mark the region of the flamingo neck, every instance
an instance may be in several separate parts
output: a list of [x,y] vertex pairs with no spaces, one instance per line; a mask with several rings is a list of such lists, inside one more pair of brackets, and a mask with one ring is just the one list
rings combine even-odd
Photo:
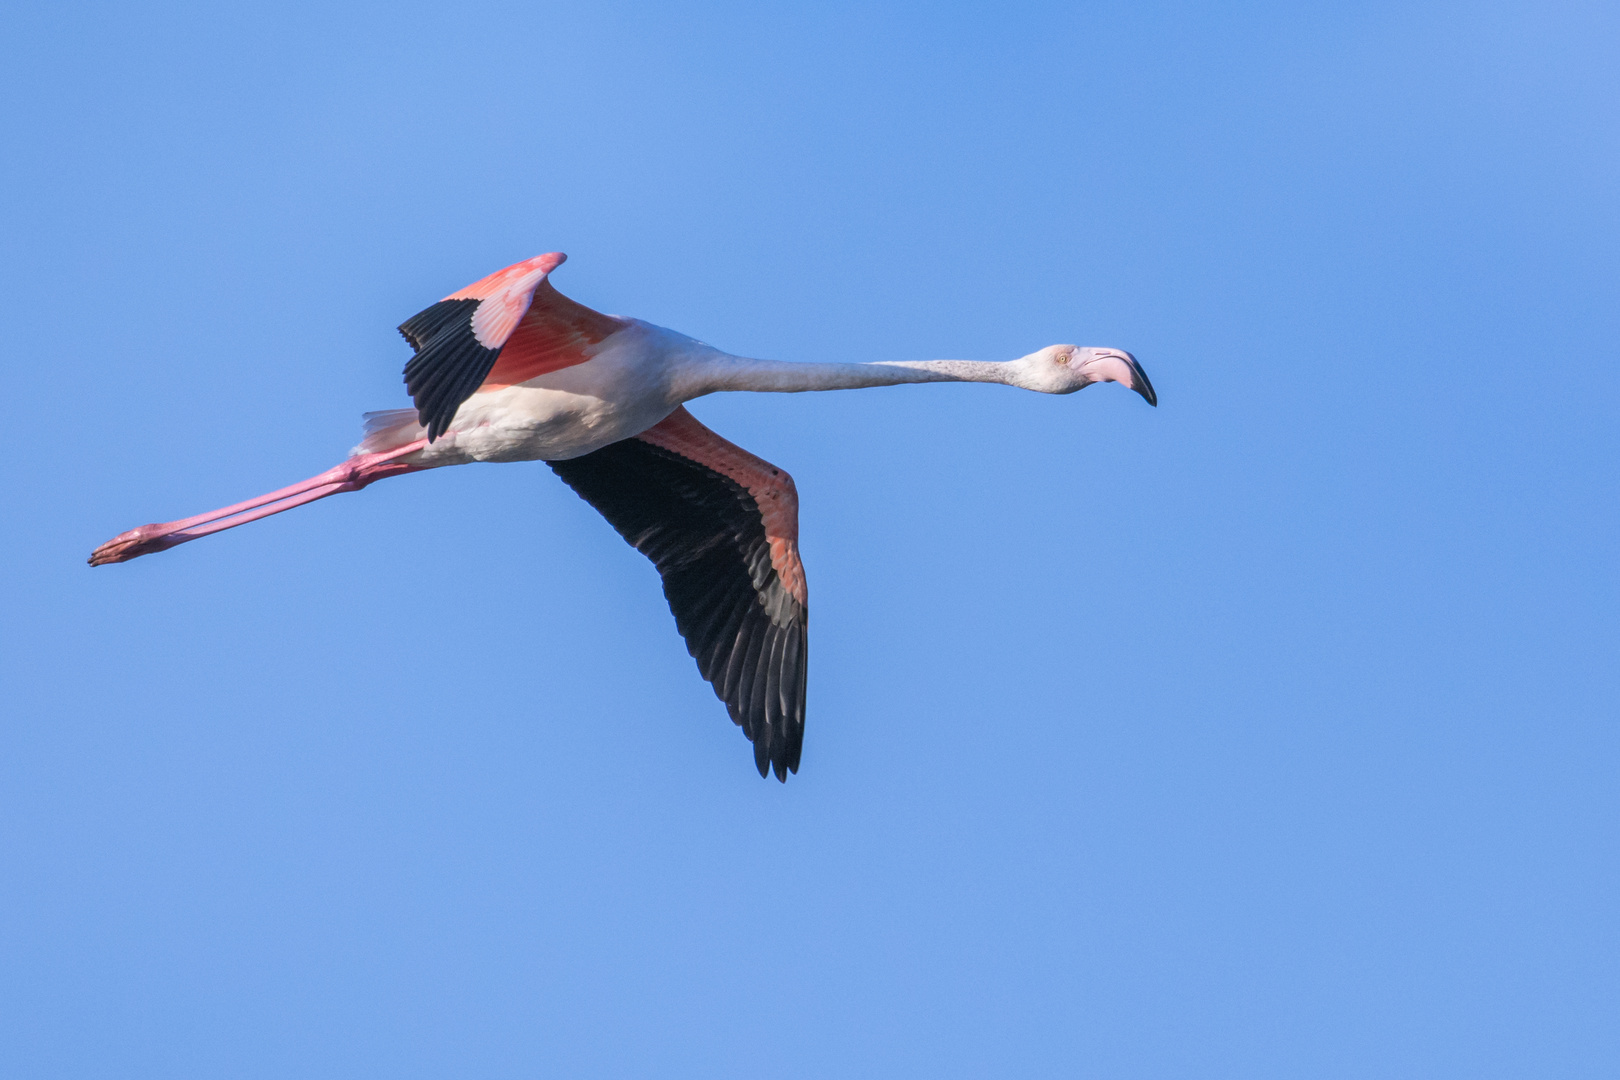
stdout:
[[1013,363],[956,360],[892,361],[865,363],[799,363],[740,357],[714,350],[689,366],[691,397],[722,391],[743,391],[792,393],[935,382],[973,382],[1018,385]]

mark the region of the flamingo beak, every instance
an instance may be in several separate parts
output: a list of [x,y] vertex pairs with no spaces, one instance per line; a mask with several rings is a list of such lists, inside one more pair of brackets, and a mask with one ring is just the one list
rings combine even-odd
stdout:
[[1121,384],[1137,392],[1152,406],[1157,406],[1156,394],[1147,375],[1134,356],[1122,350],[1097,350],[1080,370],[1090,381],[1109,381]]
[[1122,352],[1121,355],[1128,365],[1130,370],[1131,378],[1129,386],[1143,397],[1150,406],[1157,407],[1156,393],[1146,373],[1134,356],[1127,352]]

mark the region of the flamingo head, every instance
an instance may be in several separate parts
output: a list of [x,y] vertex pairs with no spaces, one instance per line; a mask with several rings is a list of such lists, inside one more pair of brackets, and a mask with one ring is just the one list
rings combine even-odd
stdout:
[[1156,394],[1144,370],[1130,353],[1115,349],[1066,345],[1052,345],[1014,361],[1017,369],[1017,385],[1041,392],[1056,394],[1072,393],[1096,382],[1117,382],[1137,392],[1151,405],[1157,405]]

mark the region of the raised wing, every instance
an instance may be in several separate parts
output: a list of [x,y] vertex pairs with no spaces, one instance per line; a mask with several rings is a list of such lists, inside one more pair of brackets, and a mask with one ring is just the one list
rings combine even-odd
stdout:
[[701,672],[754,746],[755,763],[762,777],[773,771],[781,782],[799,766],[805,712],[807,665],[807,589],[797,546],[798,495],[791,476],[713,433],[680,407],[668,418],[642,434],[573,459],[548,463],[565,482],[603,515],[626,540],[655,563],[678,628]]
[[546,279],[550,272],[566,260],[564,253],[554,252],[509,266],[451,295],[407,320],[398,328],[417,353],[404,369],[404,378],[430,442],[443,435],[463,402],[480,390],[517,383],[591,358],[591,348],[629,323],[597,312],[560,295]]

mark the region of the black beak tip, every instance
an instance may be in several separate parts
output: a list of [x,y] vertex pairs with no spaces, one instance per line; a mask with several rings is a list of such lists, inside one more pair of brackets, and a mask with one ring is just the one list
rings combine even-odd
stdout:
[[1126,353],[1133,375],[1134,389],[1145,399],[1150,406],[1157,407],[1157,398],[1156,393],[1146,373],[1134,356]]

